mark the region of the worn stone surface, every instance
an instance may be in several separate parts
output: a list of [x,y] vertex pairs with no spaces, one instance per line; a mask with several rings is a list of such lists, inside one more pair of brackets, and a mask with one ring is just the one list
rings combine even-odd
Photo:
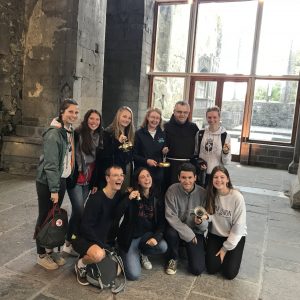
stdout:
[[[231,281],[225,280],[219,275],[209,275],[205,273],[198,277],[187,274],[186,261],[180,260],[177,274],[173,276],[165,275],[163,267],[163,258],[150,258],[153,264],[153,269],[149,271],[143,269],[141,279],[135,282],[129,282],[125,292],[114,297],[109,291],[101,292],[96,288],[90,286],[86,287],[81,286],[77,283],[74,271],[75,258],[67,257],[67,264],[55,271],[46,271],[36,264],[35,243],[32,236],[37,214],[37,203],[34,179],[9,175],[0,171],[0,299],[40,299],[44,300],[55,299],[135,299],[175,299],[202,300],[221,299],[266,300],[298,299],[300,272],[299,247],[299,211],[291,209],[287,197],[282,196],[287,187],[287,177],[291,176],[286,171],[272,170],[273,178],[269,169],[248,167],[232,164],[229,169],[233,182],[240,187],[246,200],[248,233],[241,267],[237,278]],[[269,182],[270,190],[262,189],[257,186],[257,182]],[[70,205],[67,195],[63,205],[70,213]],[[249,179],[248,183],[244,180],[248,173]],[[251,174],[256,174],[255,180]]]

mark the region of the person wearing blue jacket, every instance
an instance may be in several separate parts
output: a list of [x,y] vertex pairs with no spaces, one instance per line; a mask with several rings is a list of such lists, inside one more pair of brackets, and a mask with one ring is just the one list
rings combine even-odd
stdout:
[[146,167],[150,171],[154,184],[156,188],[160,187],[160,191],[164,191],[164,169],[160,167],[159,163],[163,161],[163,155],[167,155],[168,149],[165,145],[165,134],[161,127],[162,119],[161,111],[157,108],[151,108],[147,110],[147,111],[143,122],[140,129],[137,130],[135,134],[133,155],[135,167],[135,169],[142,167]]

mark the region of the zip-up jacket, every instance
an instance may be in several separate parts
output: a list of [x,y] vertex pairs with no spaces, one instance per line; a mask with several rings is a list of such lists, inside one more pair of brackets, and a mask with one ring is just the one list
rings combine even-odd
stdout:
[[[54,126],[50,126],[43,135],[43,153],[40,159],[40,163],[37,170],[37,181],[48,186],[51,193],[55,193],[59,191],[60,185],[60,179],[63,172],[64,164],[64,159],[68,150],[67,147],[68,144],[67,135],[65,128],[58,128]],[[74,133],[72,129],[71,133],[74,139]]]

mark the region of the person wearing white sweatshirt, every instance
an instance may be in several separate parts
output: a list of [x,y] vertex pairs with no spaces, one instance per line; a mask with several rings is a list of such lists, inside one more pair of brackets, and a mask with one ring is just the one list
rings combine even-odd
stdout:
[[205,183],[201,184],[205,187],[207,186],[212,170],[215,166],[228,164],[231,160],[231,155],[230,136],[224,127],[220,125],[220,110],[218,106],[214,106],[207,109],[206,113],[206,117],[208,125],[204,130],[200,130],[196,133],[195,142],[195,149],[194,156],[205,161],[201,163],[200,168],[202,170],[206,170],[206,174]]
[[209,221],[207,240],[206,259],[206,266],[208,274],[214,274],[220,271],[224,277],[231,280],[235,278],[238,274],[241,262],[247,233],[246,218],[246,208],[243,195],[237,190],[233,188],[228,171],[222,166],[216,166],[212,171],[211,176],[207,190],[208,196],[206,208],[208,213]]

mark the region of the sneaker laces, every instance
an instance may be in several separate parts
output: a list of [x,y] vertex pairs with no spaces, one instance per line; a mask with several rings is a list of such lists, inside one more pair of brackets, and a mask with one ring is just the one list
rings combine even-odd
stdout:
[[173,259],[172,258],[169,262],[169,264],[168,268],[175,269],[176,267],[176,261]]
[[143,264],[151,263],[150,262],[149,260],[148,257],[142,254],[141,255],[141,260]]

